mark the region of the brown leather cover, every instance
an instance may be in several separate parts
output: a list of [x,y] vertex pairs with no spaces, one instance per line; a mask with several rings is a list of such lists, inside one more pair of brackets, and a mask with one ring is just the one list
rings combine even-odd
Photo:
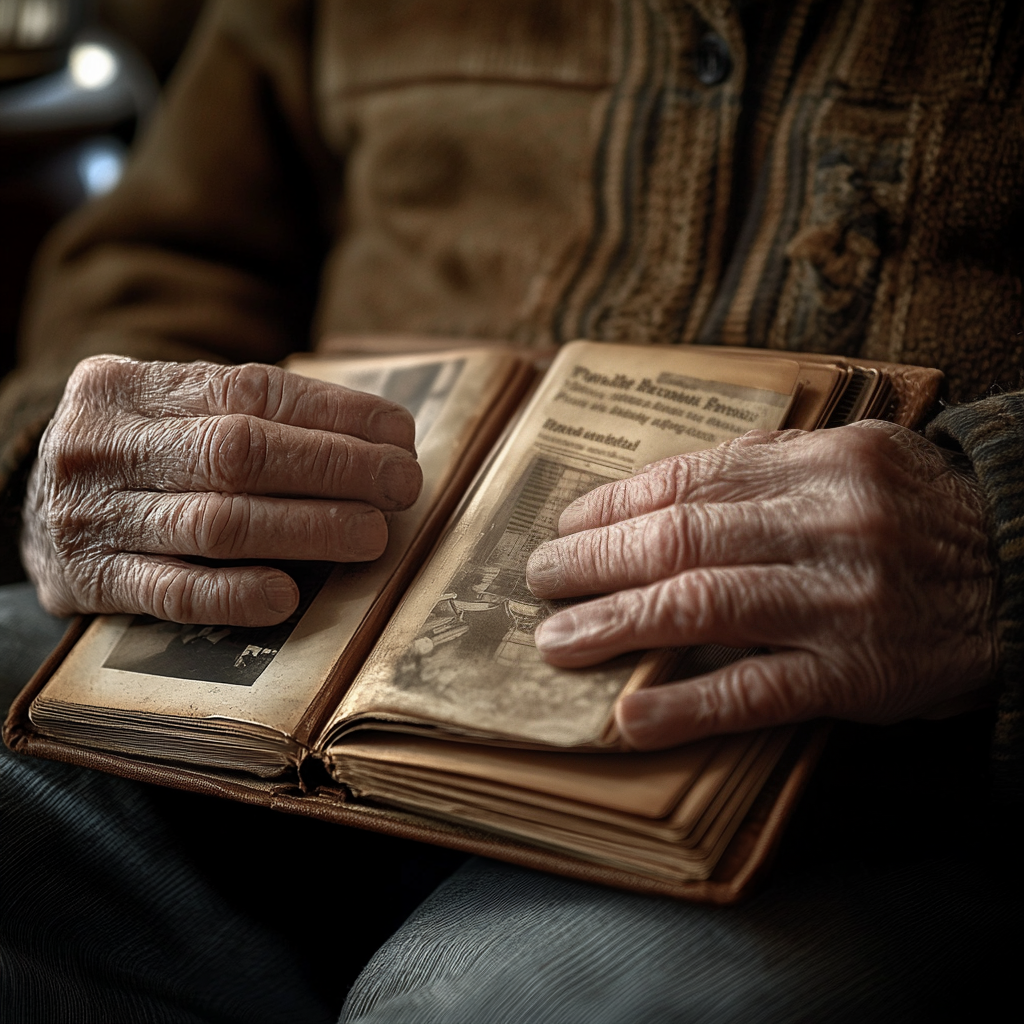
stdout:
[[846,363],[868,369],[883,370],[893,387],[895,398],[893,406],[884,418],[889,421],[913,429],[923,422],[937,402],[944,377],[942,371],[933,368],[858,358],[838,358],[822,354],[785,352],[780,350],[779,355],[798,359],[803,362]]
[[[800,728],[708,880],[677,883],[667,882],[600,865],[489,833],[397,810],[359,803],[331,780],[311,778],[315,770],[307,770],[297,780],[260,780],[249,775],[167,764],[88,749],[43,737],[36,733],[27,714],[32,701],[84,631],[89,619],[80,616],[12,705],[4,727],[4,740],[13,751],[92,768],[131,779],[227,798],[456,849],[570,877],[639,892],[716,905],[732,905],[749,894],[768,868],[778,847],[786,821],[792,813],[823,750],[830,727],[827,722],[812,723]],[[935,403],[943,377],[940,371],[919,367],[778,350],[758,350],[758,354],[811,362],[847,363],[885,370],[893,383],[895,399],[888,418],[904,426],[917,426]],[[408,352],[409,338],[395,338],[395,349]],[[324,347],[328,351],[353,351],[340,341]]]
[[784,827],[808,781],[830,731],[828,723],[813,723],[800,729],[708,880],[673,884],[574,858],[567,854],[538,848],[507,838],[405,812],[357,803],[339,786],[319,780],[263,780],[236,773],[165,764],[83,748],[38,735],[28,717],[29,705],[87,627],[90,618],[79,616],[13,704],[4,726],[4,740],[14,752],[70,763],[131,779],[230,799],[464,851],[582,880],[639,892],[716,905],[732,905],[749,894],[772,861]]

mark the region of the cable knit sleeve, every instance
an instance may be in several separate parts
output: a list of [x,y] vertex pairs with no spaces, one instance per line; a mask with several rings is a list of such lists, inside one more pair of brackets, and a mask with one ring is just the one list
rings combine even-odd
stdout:
[[945,409],[929,426],[928,435],[933,441],[953,440],[970,459],[989,506],[994,530],[993,542],[999,570],[997,621],[1000,649],[998,717],[994,736],[993,755],[994,780],[998,797],[1018,803],[1024,800],[1024,392],[1015,392]]

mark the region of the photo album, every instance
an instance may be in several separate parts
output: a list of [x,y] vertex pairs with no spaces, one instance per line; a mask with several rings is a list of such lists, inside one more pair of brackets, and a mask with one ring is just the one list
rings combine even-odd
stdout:
[[823,429],[876,417],[914,427],[934,403],[942,376],[937,370],[802,353],[699,346],[636,346],[573,341],[547,361],[527,351],[478,344],[431,351],[413,339],[399,355],[296,355],[284,364],[292,371],[383,396],[411,410],[425,485],[414,507],[389,517],[389,547],[374,563],[279,563],[298,583],[302,601],[287,622],[265,628],[178,624],[132,615],[81,617],[16,702],[4,729],[12,749],[127,776],[430,842],[609,885],[713,903],[735,903],[764,871],[823,745],[827,726],[819,723],[710,739],[662,752],[632,752],[615,729],[614,704],[626,692],[704,674],[751,651],[711,646],[644,652],[575,671],[549,666],[533,646],[536,627],[562,603],[536,599],[526,585],[525,564],[536,546],[556,536],[559,514],[578,496],[659,460],[717,445],[753,429]]

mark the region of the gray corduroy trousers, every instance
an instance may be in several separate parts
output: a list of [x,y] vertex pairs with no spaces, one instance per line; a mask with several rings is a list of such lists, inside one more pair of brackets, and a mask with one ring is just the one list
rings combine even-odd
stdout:
[[[789,838],[771,884],[739,908],[720,910],[627,894],[319,823],[173,792],[4,752],[0,757],[0,1018],[6,1021],[315,1022],[341,1018],[352,1024],[480,1022],[568,1024],[990,1020],[1004,997],[1022,1001],[1013,966],[1021,951],[1018,866],[997,857],[984,833],[985,719],[978,717],[951,723],[913,723],[889,730],[841,729]],[[7,702],[58,638],[63,627],[40,612],[27,584],[0,588],[0,673]]]

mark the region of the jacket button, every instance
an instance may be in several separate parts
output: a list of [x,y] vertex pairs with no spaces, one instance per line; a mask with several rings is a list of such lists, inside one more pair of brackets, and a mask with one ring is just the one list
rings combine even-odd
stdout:
[[724,40],[714,32],[707,32],[701,37],[696,49],[696,75],[700,82],[708,86],[717,85],[727,78],[732,68],[732,59],[728,48]]

